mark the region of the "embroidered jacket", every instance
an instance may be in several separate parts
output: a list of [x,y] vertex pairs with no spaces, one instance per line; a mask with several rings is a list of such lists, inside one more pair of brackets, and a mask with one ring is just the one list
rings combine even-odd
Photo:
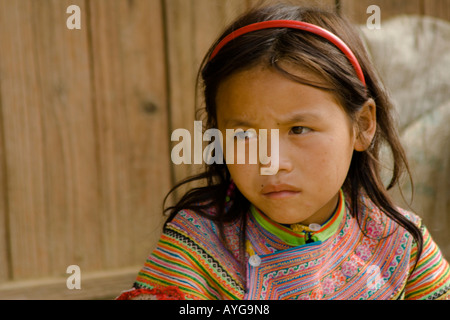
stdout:
[[307,299],[450,299],[450,267],[418,216],[406,211],[400,211],[421,229],[424,241],[422,254],[417,258],[417,246],[411,234],[383,214],[368,198],[361,196],[360,226],[350,212],[349,205],[341,191],[338,208],[331,218],[316,231],[304,231],[296,232],[271,220],[253,206],[250,210],[246,229],[247,251],[245,262],[246,270],[242,271],[239,246],[240,223],[226,225],[225,232],[231,250],[227,250],[219,238],[217,226],[211,221],[187,210],[180,211],[163,233],[155,250],[149,257],[138,275],[133,289],[123,293],[117,299],[127,299],[141,297],[155,299]]

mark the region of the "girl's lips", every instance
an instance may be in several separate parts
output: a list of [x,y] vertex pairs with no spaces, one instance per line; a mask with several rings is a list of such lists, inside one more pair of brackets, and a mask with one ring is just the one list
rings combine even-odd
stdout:
[[265,186],[264,186],[261,192],[264,195],[268,195],[272,193],[290,192],[294,192],[297,193],[301,191],[296,187],[292,185],[286,184],[270,184]]
[[264,196],[270,199],[284,199],[288,198],[293,197],[300,193],[301,192],[297,191],[283,190],[285,191],[272,192],[263,194],[263,196]]
[[280,199],[285,199],[293,197],[299,194],[300,190],[296,187],[292,185],[286,184],[271,184],[264,186],[261,192],[263,196],[269,199],[275,200]]

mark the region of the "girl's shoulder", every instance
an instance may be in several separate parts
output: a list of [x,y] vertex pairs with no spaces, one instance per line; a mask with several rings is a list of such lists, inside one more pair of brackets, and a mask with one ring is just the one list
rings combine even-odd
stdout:
[[[362,220],[376,221],[376,222],[385,224],[388,222],[385,220],[389,220],[390,224],[395,222],[385,214],[382,209],[377,206],[366,194],[361,194],[361,198],[362,205],[361,212]],[[415,225],[420,228],[422,222],[422,218],[414,212],[406,210],[398,206],[395,206],[396,211]]]
[[420,228],[422,224],[422,218],[418,215],[415,213],[411,211],[409,211],[399,207],[396,207],[397,211],[410,221],[414,223],[416,226]]
[[[216,220],[216,210],[213,206],[200,213],[190,209],[183,209],[177,212],[174,218],[167,224],[166,228],[181,233],[185,235],[194,241],[201,242],[213,243],[216,245],[222,244],[220,236],[220,228]],[[237,236],[239,232],[238,227],[239,223],[225,223],[223,227],[224,237],[225,235],[228,241]]]
[[209,230],[211,223],[216,216],[216,209],[212,206],[205,209],[200,210],[188,209],[182,209],[177,212],[173,218],[168,224],[174,226],[174,225],[183,228],[189,227],[193,225],[198,228],[202,228],[208,226]]
[[199,235],[210,236],[213,231],[216,227],[216,224],[209,218],[206,215],[210,214],[212,218],[214,215],[214,209],[207,210],[203,215],[198,212],[190,209],[183,209],[178,211],[172,220],[167,224],[166,228],[170,229],[174,229],[183,233],[186,233],[190,235]]

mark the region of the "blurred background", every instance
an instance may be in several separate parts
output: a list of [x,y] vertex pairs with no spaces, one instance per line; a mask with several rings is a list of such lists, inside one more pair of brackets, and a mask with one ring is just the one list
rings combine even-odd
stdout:
[[[450,104],[450,0],[329,0],[318,1],[234,0],[0,0],[0,299],[111,299],[130,287],[145,259],[154,247],[162,229],[162,200],[174,183],[198,170],[198,166],[175,166],[170,160],[171,132],[179,127],[192,130],[195,117],[195,86],[197,70],[205,53],[227,23],[252,6],[281,2],[326,7],[350,18],[359,27],[374,61],[396,104],[399,127],[411,164],[416,192],[410,205],[424,220],[446,257],[450,258]],[[79,265],[81,272],[81,290],[69,290],[66,285],[69,265]],[[65,24],[71,14],[65,12],[71,4],[81,8],[81,29],[68,29]],[[381,29],[368,29],[369,5],[379,5],[381,16]],[[406,179],[401,189],[409,201],[411,187]],[[401,202],[400,190],[394,190],[393,195]]]

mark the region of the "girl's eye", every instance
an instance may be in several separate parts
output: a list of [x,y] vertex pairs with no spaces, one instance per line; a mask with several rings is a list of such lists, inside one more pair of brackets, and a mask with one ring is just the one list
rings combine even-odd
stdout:
[[234,136],[239,140],[242,140],[256,138],[256,132],[251,130],[247,130],[249,131],[239,131],[235,132]]
[[296,127],[291,128],[291,132],[296,135],[304,134],[310,132],[311,130],[311,129],[304,127],[300,126],[296,126]]

